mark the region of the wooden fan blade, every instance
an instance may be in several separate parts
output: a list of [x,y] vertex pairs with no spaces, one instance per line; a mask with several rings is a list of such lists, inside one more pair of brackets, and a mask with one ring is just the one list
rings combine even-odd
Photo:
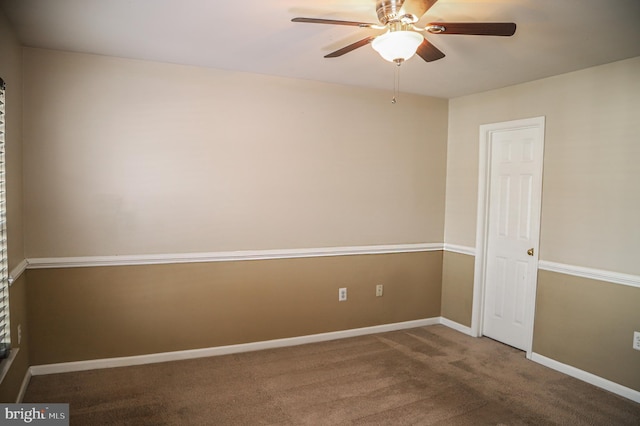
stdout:
[[512,36],[516,30],[516,23],[462,23],[440,22],[433,22],[426,27],[429,32],[436,34],[452,34],[475,35],[506,36]]
[[401,7],[399,15],[403,15],[410,14],[414,15],[419,20],[438,0],[405,0]]
[[325,24],[336,25],[342,25],[362,27],[370,27],[376,25],[376,24],[360,22],[352,21],[335,20],[327,19],[311,18],[297,17],[292,19],[292,22],[311,23]]
[[430,62],[444,58],[446,55],[427,40],[425,39],[418,48],[416,54],[422,58],[425,62]]
[[326,58],[332,58],[341,56],[358,48],[366,45],[370,43],[375,37],[371,36],[351,44],[331,53],[324,56]]

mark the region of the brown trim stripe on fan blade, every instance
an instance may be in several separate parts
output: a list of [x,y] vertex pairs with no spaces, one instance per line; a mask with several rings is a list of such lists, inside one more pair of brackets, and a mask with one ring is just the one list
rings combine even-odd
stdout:
[[516,23],[471,23],[433,22],[428,24],[428,26],[440,26],[446,29],[442,32],[434,32],[434,34],[450,34],[473,35],[507,36],[512,36],[516,30]]
[[324,56],[326,58],[333,58],[341,56],[358,48],[366,45],[370,43],[375,37],[371,36],[351,44],[333,52]]
[[336,25],[342,25],[362,27],[370,27],[376,25],[376,24],[353,21],[334,20],[328,19],[311,18],[297,17],[292,19],[292,22],[310,23],[314,23]]
[[418,48],[416,54],[420,56],[425,62],[430,62],[444,58],[446,55],[427,40],[425,39]]

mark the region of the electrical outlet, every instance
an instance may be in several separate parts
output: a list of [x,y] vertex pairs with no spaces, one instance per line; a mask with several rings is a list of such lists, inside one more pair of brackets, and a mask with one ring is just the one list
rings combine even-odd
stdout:
[[339,288],[339,301],[346,301],[347,299],[347,288]]
[[376,297],[380,297],[383,296],[383,285],[381,284],[377,285],[376,286]]
[[638,350],[640,350],[640,333],[639,331],[635,331],[634,333],[633,340],[633,349]]

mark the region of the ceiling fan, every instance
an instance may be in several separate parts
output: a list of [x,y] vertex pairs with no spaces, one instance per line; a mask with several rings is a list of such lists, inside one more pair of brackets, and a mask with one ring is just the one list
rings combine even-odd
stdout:
[[343,25],[387,31],[379,36],[370,36],[342,48],[326,55],[325,59],[338,57],[371,43],[373,48],[385,59],[398,65],[416,54],[428,63],[444,58],[445,54],[432,44],[424,37],[423,33],[436,34],[452,34],[494,36],[512,36],[516,31],[516,23],[497,22],[473,23],[453,22],[432,22],[423,27],[415,25],[420,19],[438,0],[376,0],[376,8],[379,24],[351,21],[298,17],[291,20],[295,22],[328,24],[335,25]]

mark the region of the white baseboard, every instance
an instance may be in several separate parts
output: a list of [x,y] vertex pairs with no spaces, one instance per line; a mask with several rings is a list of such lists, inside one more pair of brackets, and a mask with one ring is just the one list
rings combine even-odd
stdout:
[[440,324],[441,324],[462,333],[472,337],[477,337],[472,332],[471,328],[458,323],[443,317],[440,317]]
[[31,366],[29,370],[31,375],[41,375],[82,371],[97,369],[130,366],[206,357],[223,355],[313,343],[346,338],[432,325],[440,324],[440,317],[430,318],[354,329],[266,341],[216,347],[134,356],[71,362]]
[[[266,341],[191,350],[169,352],[145,355],[40,365],[33,366],[28,369],[23,380],[16,402],[21,403],[30,380],[32,376],[92,370],[98,369],[131,366],[215,356],[292,346],[347,338],[440,324],[467,335],[474,337],[471,328],[442,317],[430,318],[340,331]],[[532,353],[530,359],[535,362],[631,400],[640,403],[640,392],[571,366],[559,362],[536,353]]]
[[22,403],[25,394],[30,381],[32,376],[31,368],[28,368],[26,372],[22,382],[18,393],[16,399],[16,403]]
[[636,402],[640,403],[640,392],[582,370],[546,357],[536,353],[532,353],[531,360],[545,366],[598,387]]

